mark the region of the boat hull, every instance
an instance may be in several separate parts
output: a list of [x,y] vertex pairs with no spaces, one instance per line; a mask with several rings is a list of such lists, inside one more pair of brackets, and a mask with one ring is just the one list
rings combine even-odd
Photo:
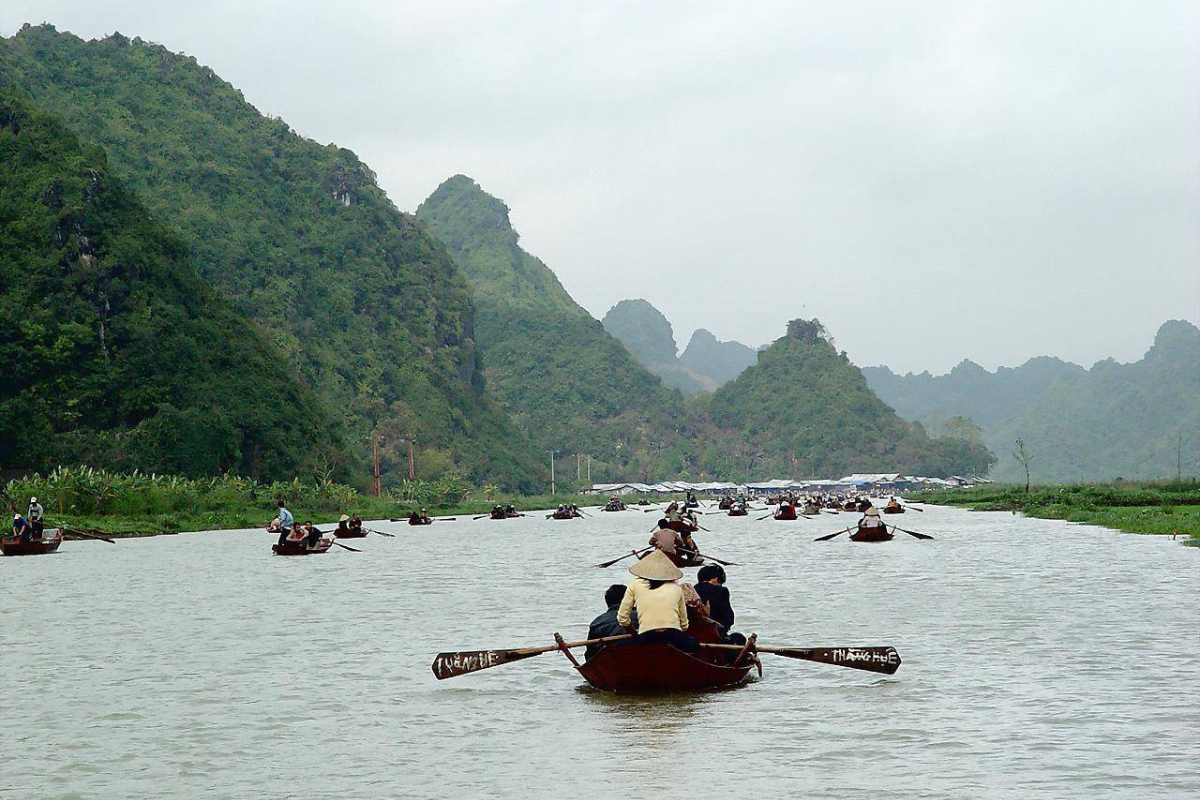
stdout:
[[312,549],[305,547],[302,543],[296,542],[286,542],[282,546],[277,543],[272,546],[272,550],[275,555],[286,556],[299,556],[325,553],[332,547],[333,539],[322,538],[318,543],[316,547]]
[[882,513],[887,514],[901,514],[905,513],[905,509],[902,507],[890,507],[886,506],[882,509]]
[[798,519],[797,512],[793,509],[788,509],[780,508],[774,515],[773,519],[784,521],[793,521]]
[[589,684],[600,690],[621,693],[654,693],[697,692],[739,685],[746,680],[752,667],[751,663],[735,667],[715,663],[691,655],[664,644],[608,646],[591,659],[576,668]]
[[334,531],[333,535],[339,539],[364,538],[368,535],[366,530],[362,530],[360,531],[352,531],[341,533]]
[[417,520],[409,519],[407,523],[411,526],[429,525],[433,524],[433,519]]
[[850,540],[858,542],[880,542],[892,540],[895,535],[891,533],[884,527],[878,528],[860,528],[850,535]]
[[62,531],[57,529],[51,538],[33,539],[23,542],[18,538],[7,538],[0,540],[0,553],[5,556],[21,556],[47,554],[54,553],[62,543]]

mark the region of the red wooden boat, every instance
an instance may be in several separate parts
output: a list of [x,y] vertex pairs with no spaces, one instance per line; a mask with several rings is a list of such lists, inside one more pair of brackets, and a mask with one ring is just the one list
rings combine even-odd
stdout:
[[749,512],[743,507],[733,507],[728,510],[727,515],[730,516],[747,516]]
[[745,660],[734,666],[689,654],[665,644],[606,646],[590,660],[580,664],[571,659],[579,672],[590,685],[603,691],[657,693],[682,692],[695,692],[734,686],[745,682],[755,662]]
[[779,506],[774,515],[774,519],[779,520],[789,521],[798,519],[795,506],[783,504]]
[[412,517],[410,516],[407,521],[410,526],[428,525],[433,524],[433,519],[428,517]]
[[348,528],[347,530],[343,531],[336,529],[333,532],[334,537],[339,539],[358,538],[363,538],[368,535],[368,531],[364,529],[357,529],[357,530]]
[[31,539],[27,541],[22,541],[18,538],[7,538],[0,540],[0,553],[5,556],[22,556],[55,553],[63,541],[62,530],[57,528],[51,537],[39,539]]
[[696,532],[698,530],[698,526],[692,526],[681,519],[668,522],[668,527],[673,530],[681,534],[687,534]]
[[884,526],[867,528],[860,527],[848,537],[853,541],[862,542],[879,542],[892,540],[895,536]]
[[888,505],[882,509],[882,513],[887,514],[902,514],[906,512],[903,506],[892,506]]
[[322,538],[318,542],[316,547],[311,549],[307,548],[303,540],[299,541],[286,541],[282,546],[277,543],[271,546],[274,554],[282,556],[295,556],[326,553],[332,546],[334,540],[327,538]]

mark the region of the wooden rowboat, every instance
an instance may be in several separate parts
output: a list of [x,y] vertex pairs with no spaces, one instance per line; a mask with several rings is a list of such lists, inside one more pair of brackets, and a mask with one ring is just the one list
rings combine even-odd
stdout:
[[321,554],[327,552],[332,546],[333,540],[329,538],[322,538],[318,542],[316,547],[311,549],[307,548],[303,541],[286,541],[282,546],[277,543],[271,546],[274,554],[282,556],[296,556],[314,554]]
[[668,527],[678,533],[683,534],[693,533],[698,530],[698,526],[693,526],[681,520],[673,520],[668,523]]
[[882,513],[887,514],[901,514],[905,513],[904,507],[900,506],[886,506],[882,509]]
[[748,516],[748,510],[742,507],[738,507],[736,508],[730,508],[727,513],[728,516]]
[[332,532],[334,536],[339,539],[358,538],[363,538],[367,536],[368,532],[364,529],[360,529],[356,530],[352,529],[348,529],[344,532],[336,529]]
[[428,517],[418,518],[409,517],[407,521],[409,525],[413,526],[428,525],[433,524],[433,519]]
[[796,510],[794,506],[785,505],[781,505],[774,514],[773,518],[777,520],[790,521],[798,519]]
[[665,644],[623,645],[605,647],[590,660],[580,664],[571,659],[578,671],[590,685],[602,691],[629,693],[650,693],[695,692],[735,686],[746,681],[753,664],[744,662],[737,666],[729,666],[689,654]]
[[860,527],[848,537],[853,541],[860,542],[879,542],[892,540],[895,536],[884,526],[867,528]]
[[63,537],[61,529],[56,529],[52,537],[39,539],[31,539],[27,541],[23,541],[18,538],[7,538],[0,540],[0,553],[5,556],[22,556],[54,553],[62,543]]

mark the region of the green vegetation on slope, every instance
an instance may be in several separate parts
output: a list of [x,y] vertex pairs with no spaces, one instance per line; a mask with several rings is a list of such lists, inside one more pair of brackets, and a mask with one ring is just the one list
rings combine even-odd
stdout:
[[820,322],[796,320],[789,324],[787,334],[758,355],[758,362],[714,394],[708,407],[712,423],[735,434],[729,444],[735,463],[764,465],[762,472],[837,477],[850,471],[899,471],[908,474],[933,476],[985,472],[993,458],[983,446],[960,439],[929,439],[921,428],[904,422],[869,389],[860,371],[830,343]]
[[686,349],[680,356],[678,362],[681,366],[710,378],[718,387],[734,379],[757,361],[757,351],[739,342],[733,341],[720,341],[708,330],[702,328],[695,331]]
[[476,335],[484,360],[488,382],[502,405],[541,448],[594,455],[592,479],[602,480],[677,474],[690,438],[682,398],[645,370],[619,342],[569,296],[547,265],[522,250],[509,220],[507,206],[461,174],[445,181],[418,209],[417,215],[451,252],[473,286],[477,310]]
[[270,478],[295,473],[332,441],[329,422],[273,346],[197,276],[181,240],[149,214],[110,172],[103,150],[83,148],[61,123],[31,107],[12,90],[0,87],[0,320],[0,359],[6,374],[0,393],[0,466],[16,470],[46,470],[61,462],[84,460],[93,464],[195,475],[232,470]]
[[674,338],[671,324],[659,310],[647,301],[639,298],[620,301],[607,312],[602,320],[602,325],[606,331],[624,344],[642,364],[648,367],[675,363],[677,356],[677,344]]
[[415,219],[396,210],[376,184],[374,174],[348,150],[301,138],[282,121],[261,116],[234,88],[189,57],[118,35],[90,43],[45,26],[27,27],[10,39],[0,39],[0,78],[27,91],[42,108],[63,118],[84,141],[107,149],[114,174],[123,179],[156,216],[183,236],[203,277],[262,326],[330,412],[342,418],[348,459],[331,452],[325,462],[339,474],[364,477],[371,431],[382,432],[388,474],[400,474],[407,456],[403,436],[414,432],[426,467],[498,480],[513,488],[532,489],[542,471],[526,440],[486,396],[472,331],[473,311],[466,282],[449,257]]
[[1094,524],[1134,533],[1159,534],[1187,534],[1200,541],[1200,480],[1166,482],[1122,482],[1102,484],[1046,485],[1032,486],[1028,495],[1022,486],[999,484],[980,485],[969,489],[939,491],[921,494],[922,502],[964,507],[984,511],[1020,511],[1028,516]]

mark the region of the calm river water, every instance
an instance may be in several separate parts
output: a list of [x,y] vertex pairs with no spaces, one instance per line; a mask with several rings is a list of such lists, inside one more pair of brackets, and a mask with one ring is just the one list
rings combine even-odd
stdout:
[[591,691],[557,652],[439,683],[429,669],[438,651],[551,644],[553,631],[582,639],[609,583],[629,577],[623,567],[588,568],[643,542],[655,515],[631,511],[571,521],[461,519],[424,528],[382,524],[399,538],[370,537],[316,558],[277,558],[263,531],[216,532],[107,543],[68,541],[54,557],[1,558],[0,658],[5,690],[0,695],[0,798],[224,798],[661,797],[1196,798],[1200,792],[1200,551],[1171,541],[1055,522],[936,508],[899,517],[903,525],[938,537],[928,543],[904,536],[882,545],[811,541],[850,522],[851,514],[790,523],[706,515],[701,549],[745,565],[728,571],[739,629],[770,645],[892,644],[905,661],[893,677],[764,655],[764,678],[736,690],[698,696],[623,699]]

